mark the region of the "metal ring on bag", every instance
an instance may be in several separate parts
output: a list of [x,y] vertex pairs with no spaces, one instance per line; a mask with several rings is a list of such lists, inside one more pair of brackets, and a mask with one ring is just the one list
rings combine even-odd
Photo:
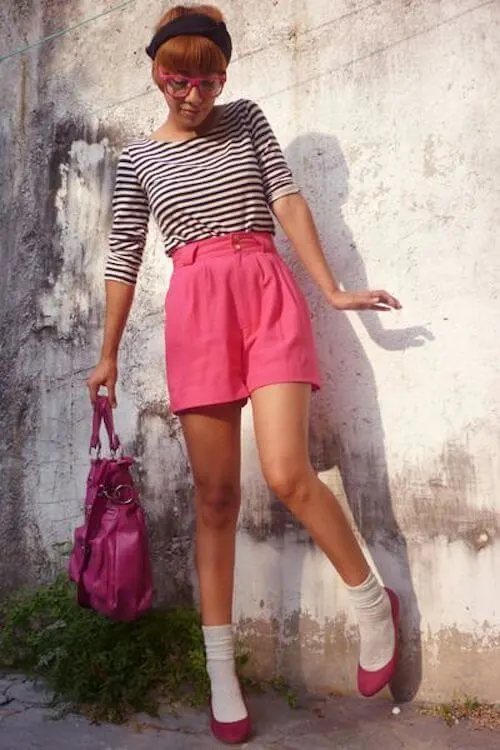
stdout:
[[134,487],[131,485],[122,484],[113,489],[111,493],[103,489],[103,493],[108,499],[117,504],[125,505],[137,502],[135,497],[130,497],[126,499],[122,499],[118,496],[121,490],[125,489],[134,492]]

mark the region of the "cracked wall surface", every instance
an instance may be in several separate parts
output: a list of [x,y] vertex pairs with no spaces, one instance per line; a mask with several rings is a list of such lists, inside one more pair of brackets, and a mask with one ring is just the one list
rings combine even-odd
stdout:
[[[277,246],[295,271],[308,299],[320,353],[324,387],[312,400],[311,453],[316,470],[339,495],[379,573],[403,596],[403,647],[396,696],[445,699],[460,691],[498,701],[497,673],[500,666],[500,612],[495,575],[500,562],[499,342],[498,173],[500,9],[497,2],[462,0],[334,0],[272,0],[268,2],[222,1],[236,50],[225,98],[254,98],[264,108],[316,218],[327,257],[345,288],[386,287],[403,301],[400,315],[338,314],[328,309],[300,268],[280,231]],[[139,0],[116,10],[102,0],[92,2],[5,2],[0,9],[1,54],[35,43],[35,47],[0,61],[0,161],[3,179],[0,200],[1,471],[4,480],[0,508],[0,597],[23,584],[49,580],[65,563],[60,553],[81,518],[84,482],[88,468],[89,410],[84,381],[99,352],[104,307],[103,276],[115,167],[123,144],[160,126],[165,111],[152,85],[144,47],[161,8]],[[270,496],[261,479],[248,408],[243,419],[243,502],[238,539],[236,614],[241,634],[252,647],[251,668],[263,677],[276,673],[319,689],[353,691],[357,647],[355,623],[344,590],[333,570],[292,517]],[[163,301],[171,269],[152,223],[134,306],[121,349],[118,426],[124,444],[137,458],[137,476],[148,514],[158,603],[193,602],[197,597],[192,558],[192,483],[179,424],[169,411],[163,360]],[[38,46],[36,41],[63,29],[74,29]]]

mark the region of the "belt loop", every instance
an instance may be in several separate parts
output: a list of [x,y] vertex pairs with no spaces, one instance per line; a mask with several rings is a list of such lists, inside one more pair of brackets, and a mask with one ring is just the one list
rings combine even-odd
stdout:
[[198,255],[199,245],[198,243],[191,248],[190,255],[190,265],[194,264]]
[[259,241],[264,252],[271,253],[275,252],[275,248],[274,244],[273,237],[270,233],[260,233],[259,236]]
[[175,250],[173,255],[174,265],[181,267],[188,266],[194,264],[198,253],[199,243],[193,244],[189,243],[183,247],[180,247],[176,252]]

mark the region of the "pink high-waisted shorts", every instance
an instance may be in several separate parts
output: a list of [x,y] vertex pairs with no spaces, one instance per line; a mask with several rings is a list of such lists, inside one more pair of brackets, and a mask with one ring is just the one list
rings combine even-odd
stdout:
[[230,234],[182,246],[173,253],[174,270],[165,301],[165,335],[167,376],[171,410],[176,413],[204,406],[246,400],[255,389],[272,384],[295,382],[310,383],[313,389],[319,388],[319,370],[309,310],[307,304],[288,267],[278,254],[271,234],[247,232]]

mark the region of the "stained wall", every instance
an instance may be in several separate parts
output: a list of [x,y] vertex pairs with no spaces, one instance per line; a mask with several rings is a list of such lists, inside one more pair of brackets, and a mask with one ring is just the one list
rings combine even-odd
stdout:
[[[379,574],[401,594],[403,605],[402,665],[395,689],[398,697],[450,698],[458,691],[497,701],[500,660],[500,607],[496,574],[500,566],[499,517],[499,257],[496,251],[499,209],[498,173],[500,8],[495,1],[449,0],[310,0],[222,1],[236,49],[225,98],[255,98],[266,112],[316,218],[327,256],[345,288],[385,287],[399,296],[404,306],[400,314],[340,314],[326,307],[278,230],[278,247],[295,271],[309,302],[320,353],[324,387],[314,398],[311,425],[311,454],[317,471],[341,497]],[[50,578],[64,563],[63,550],[81,516],[82,491],[88,466],[89,410],[83,381],[99,352],[104,303],[102,278],[116,160],[124,143],[161,125],[165,113],[161,98],[152,85],[144,48],[161,7],[141,0],[122,3],[50,2],[6,2],[1,7],[0,152],[2,183],[0,210],[1,462],[3,489],[0,505],[0,593]],[[353,691],[357,648],[355,622],[342,584],[306,534],[270,495],[261,480],[248,408],[243,418],[243,506],[238,539],[236,619],[252,650],[251,669],[262,677],[277,673],[319,689]],[[170,414],[165,386],[162,327],[164,295],[171,269],[152,224],[134,307],[121,349],[118,424],[122,439],[138,460],[138,477],[149,516],[158,603],[191,602],[197,597],[192,560],[191,478],[177,419]],[[30,50],[3,57],[33,43]]]

